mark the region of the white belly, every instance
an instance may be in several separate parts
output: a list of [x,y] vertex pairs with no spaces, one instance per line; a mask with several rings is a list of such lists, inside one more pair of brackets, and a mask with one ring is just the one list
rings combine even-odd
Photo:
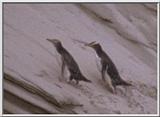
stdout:
[[[114,87],[113,87],[111,79],[107,72],[108,66],[105,67],[107,67],[105,73],[105,78],[106,82],[109,87],[110,89],[111,87],[111,89],[114,93]],[[96,55],[95,59],[98,70],[101,72],[102,68],[101,59]]]
[[114,93],[114,88],[112,84],[112,81],[109,75],[108,74],[106,70],[105,75],[106,82],[108,85],[110,89],[111,87],[111,89]]
[[70,76],[70,71],[69,71],[67,66],[65,66],[64,70],[64,74],[63,75],[65,79],[68,79]]
[[101,72],[102,67],[101,63],[101,59],[96,55],[95,59],[97,67],[97,69]]

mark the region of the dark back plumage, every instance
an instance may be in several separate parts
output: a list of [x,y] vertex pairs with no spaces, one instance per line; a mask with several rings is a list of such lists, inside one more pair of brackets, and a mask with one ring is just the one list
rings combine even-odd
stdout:
[[102,72],[105,71],[107,71],[108,74],[111,78],[112,82],[114,86],[119,85],[132,85],[128,83],[123,80],[120,76],[118,70],[115,65],[112,61],[110,57],[106,54],[99,43],[98,44],[96,43],[95,45],[95,42],[90,42],[92,43],[87,44],[87,46],[91,47],[95,50],[97,54],[101,59],[102,68]]
[[51,39],[53,40],[50,39],[46,39],[49,41],[53,43],[53,44],[56,48],[56,49],[58,52],[62,57],[65,64],[67,65],[68,69],[70,72],[72,76],[73,77],[78,80],[83,80],[84,81],[91,82],[91,81],[85,78],[82,74],[78,65],[73,57],[62,45],[60,41],[56,39]]

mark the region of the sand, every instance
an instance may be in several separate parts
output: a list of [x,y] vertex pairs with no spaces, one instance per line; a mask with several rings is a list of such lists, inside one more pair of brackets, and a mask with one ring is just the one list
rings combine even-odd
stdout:
[[[25,114],[29,113],[66,114],[72,113],[83,114],[157,114],[157,29],[156,4],[4,4],[4,71],[6,76],[3,80],[4,86],[4,113],[8,113]],[[95,52],[89,48],[84,48],[83,44],[78,42],[77,40],[87,42],[96,41],[101,44],[105,52],[108,54],[115,64],[122,78],[128,82],[132,83],[134,87],[123,88],[125,87],[117,87],[117,94],[111,93],[104,82],[102,80],[101,75],[96,65],[95,58]],[[61,78],[61,60],[53,45],[46,40],[48,38],[55,38],[60,40],[65,48],[70,52],[78,64],[82,72],[92,83],[81,82],[77,86],[74,81],[70,83],[67,82],[68,78]]]

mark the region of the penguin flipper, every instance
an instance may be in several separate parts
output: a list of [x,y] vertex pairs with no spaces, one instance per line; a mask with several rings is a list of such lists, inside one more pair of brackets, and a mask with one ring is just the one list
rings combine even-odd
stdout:
[[62,63],[61,70],[61,74],[64,78],[64,74],[65,64],[64,59],[62,57]]

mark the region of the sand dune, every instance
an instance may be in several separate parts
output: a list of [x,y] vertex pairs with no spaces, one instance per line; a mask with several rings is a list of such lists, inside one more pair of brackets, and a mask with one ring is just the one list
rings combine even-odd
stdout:
[[[15,113],[20,114],[35,113],[70,114],[68,113],[77,114],[157,114],[157,33],[157,25],[156,4],[4,4],[4,81],[4,113]],[[133,86],[128,88],[120,87],[117,88],[117,94],[112,94],[102,80],[100,73],[97,68],[95,60],[95,52],[89,48],[84,48],[83,44],[80,41],[88,42],[95,41],[99,42],[105,51],[113,61],[118,69],[120,74],[123,79],[129,82],[132,82]],[[68,78],[62,79],[61,76],[61,60],[53,45],[46,41],[47,38],[55,38],[60,40],[65,48],[71,53],[78,64],[82,72],[93,83],[80,82],[80,85],[75,85],[74,81],[71,83],[67,83]]]

